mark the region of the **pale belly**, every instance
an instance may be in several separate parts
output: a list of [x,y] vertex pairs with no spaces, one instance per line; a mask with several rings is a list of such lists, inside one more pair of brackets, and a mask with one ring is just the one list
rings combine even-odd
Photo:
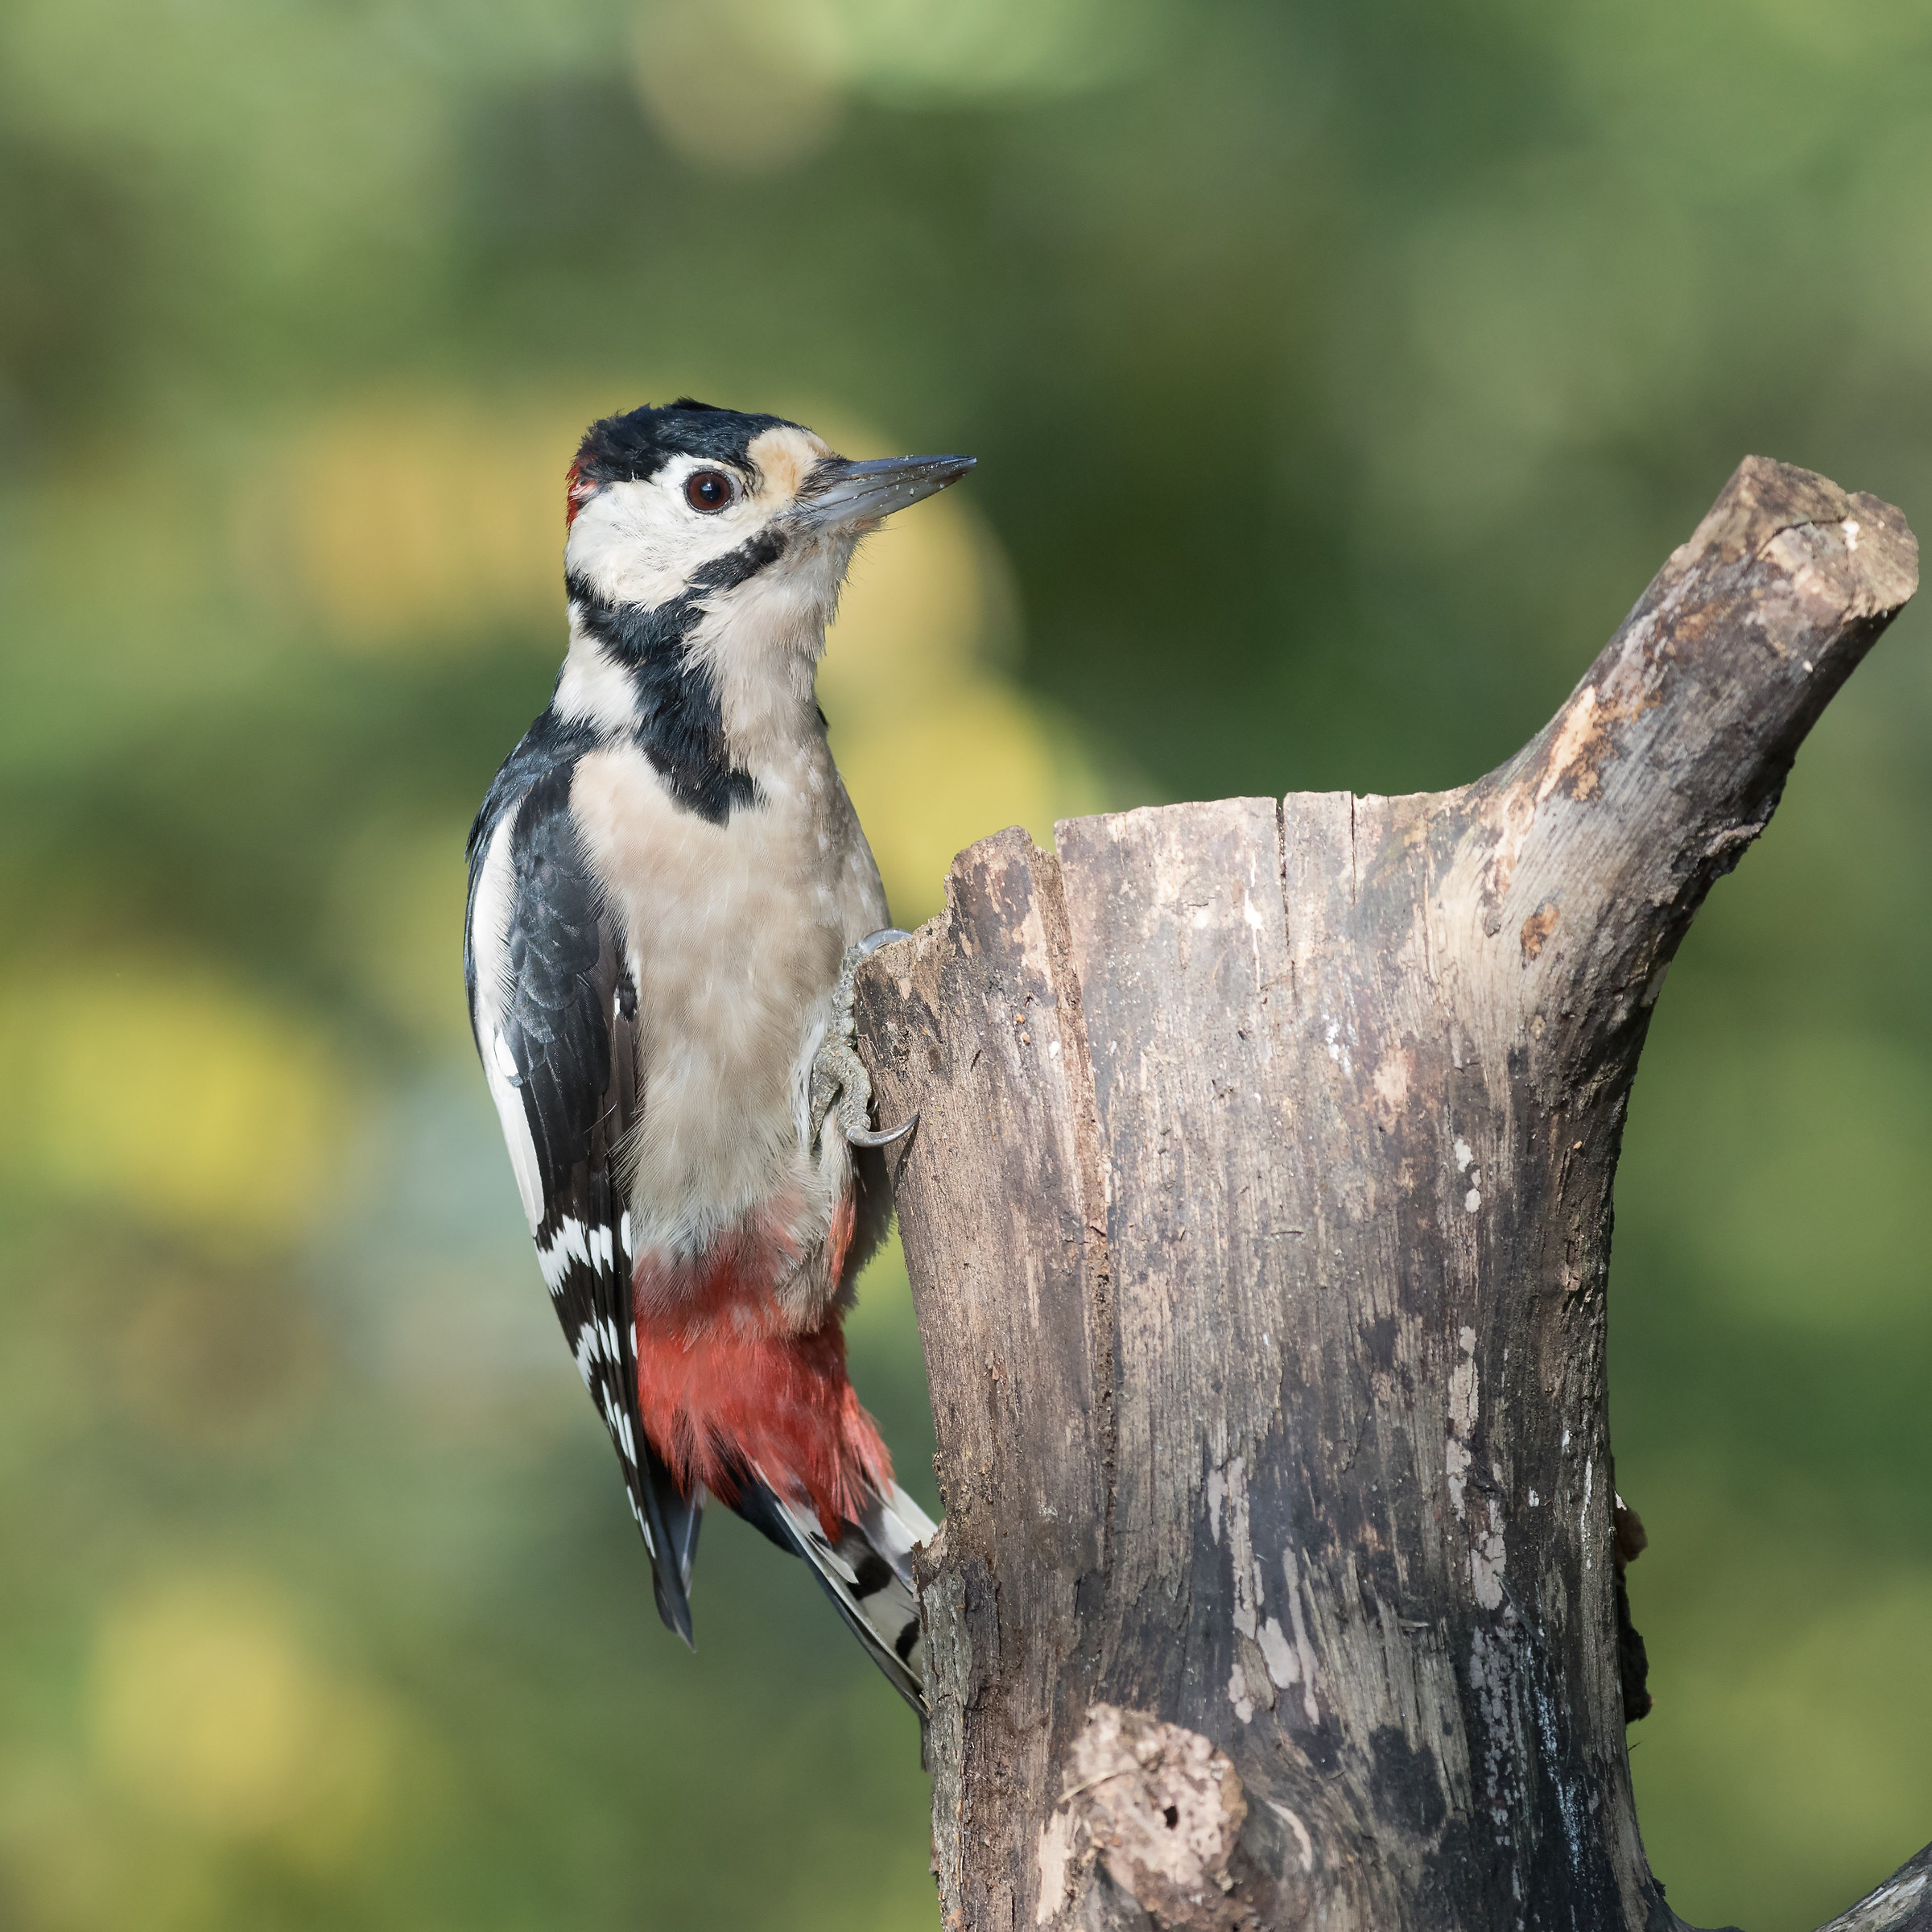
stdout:
[[630,1193],[634,1252],[676,1260],[693,1257],[777,1203],[805,1245],[820,1241],[851,1174],[842,1141],[832,1133],[823,1156],[808,1143],[808,1070],[830,1013],[831,997],[846,947],[885,923],[885,901],[876,869],[824,744],[815,741],[786,768],[758,774],[763,801],[717,826],[674,804],[643,755],[630,746],[598,750],[579,761],[572,805],[605,891],[625,923],[638,1001],[643,1094]]

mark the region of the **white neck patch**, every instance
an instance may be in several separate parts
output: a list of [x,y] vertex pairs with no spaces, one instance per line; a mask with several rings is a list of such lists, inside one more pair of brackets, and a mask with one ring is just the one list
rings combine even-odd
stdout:
[[599,642],[582,629],[573,606],[571,642],[552,701],[553,710],[564,721],[584,724],[605,735],[616,735],[628,730],[638,721],[635,690],[629,673]]

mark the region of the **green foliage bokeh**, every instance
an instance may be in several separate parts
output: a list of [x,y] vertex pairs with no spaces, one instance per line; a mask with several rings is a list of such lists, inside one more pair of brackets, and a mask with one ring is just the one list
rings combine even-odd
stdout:
[[[462,834],[493,766],[544,699],[562,630],[553,568],[570,431],[592,411],[682,392],[857,427],[886,448],[967,449],[982,459],[953,528],[980,588],[911,761],[893,750],[930,613],[880,672],[827,687],[873,824],[932,818],[891,881],[903,909],[931,909],[939,849],[1052,811],[1290,789],[1426,790],[1476,775],[1538,729],[1746,451],[1775,455],[1932,515],[1932,19],[1904,0],[1707,0],[1699,6],[1166,0],[503,0],[502,5],[15,0],[0,19],[0,1922],[31,1932],[361,1927],[912,1927],[935,1923],[914,1732],[801,1573],[725,1519],[706,1530],[693,1658],[661,1631],[605,1440],[554,1332],[460,1013]],[[1653,1538],[1631,1584],[1658,1708],[1631,1736],[1646,1846],[1686,1918],[1813,1926],[1932,1835],[1932,1250],[1931,760],[1923,621],[1908,613],[1814,734],[1769,834],[1702,914],[1662,1000],[1629,1117],[1611,1289],[1617,1479]],[[859,1385],[929,1505],[931,1433],[904,1278],[886,1258],[852,1327]]]

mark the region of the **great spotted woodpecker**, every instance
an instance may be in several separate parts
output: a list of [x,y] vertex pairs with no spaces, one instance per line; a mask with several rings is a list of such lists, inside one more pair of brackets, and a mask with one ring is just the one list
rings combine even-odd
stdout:
[[690,1643],[689,1586],[702,1507],[713,1496],[810,1565],[889,1679],[924,1716],[922,1641],[910,1559],[935,1526],[894,1480],[888,1451],[848,1381],[842,1324],[859,1269],[884,1235],[891,1203],[866,1077],[851,1047],[852,970],[869,947],[894,939],[878,872],[829,749],[814,675],[855,543],[891,512],[947,486],[973,465],[956,456],[851,462],[799,424],[682,400],[592,424],[568,473],[565,558],[570,642],[549,704],[498,772],[471,830],[465,968],[473,1030],[546,1283],[581,1374],[609,1428],[650,1558],[661,1617]]

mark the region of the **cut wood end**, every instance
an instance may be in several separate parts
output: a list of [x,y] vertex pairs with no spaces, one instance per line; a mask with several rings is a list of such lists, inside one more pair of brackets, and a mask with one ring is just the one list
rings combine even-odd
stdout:
[[1769,458],[1750,455],[1743,460],[1691,537],[1670,559],[1673,575],[1686,574],[1701,563],[1735,562],[1760,554],[1781,531],[1801,526],[1838,525],[1843,532],[1847,576],[1865,592],[1872,616],[1894,612],[1913,596],[1918,585],[1918,543],[1901,510],[1867,493],[1848,493],[1824,476]]
[[1025,827],[1015,824],[980,839],[956,855],[945,880],[946,913],[927,922],[920,932],[939,931],[948,923],[956,921],[963,894],[968,900],[982,899],[994,881],[1010,871],[1018,870],[1023,877],[1034,869],[1055,864],[1055,853],[1038,845]]

